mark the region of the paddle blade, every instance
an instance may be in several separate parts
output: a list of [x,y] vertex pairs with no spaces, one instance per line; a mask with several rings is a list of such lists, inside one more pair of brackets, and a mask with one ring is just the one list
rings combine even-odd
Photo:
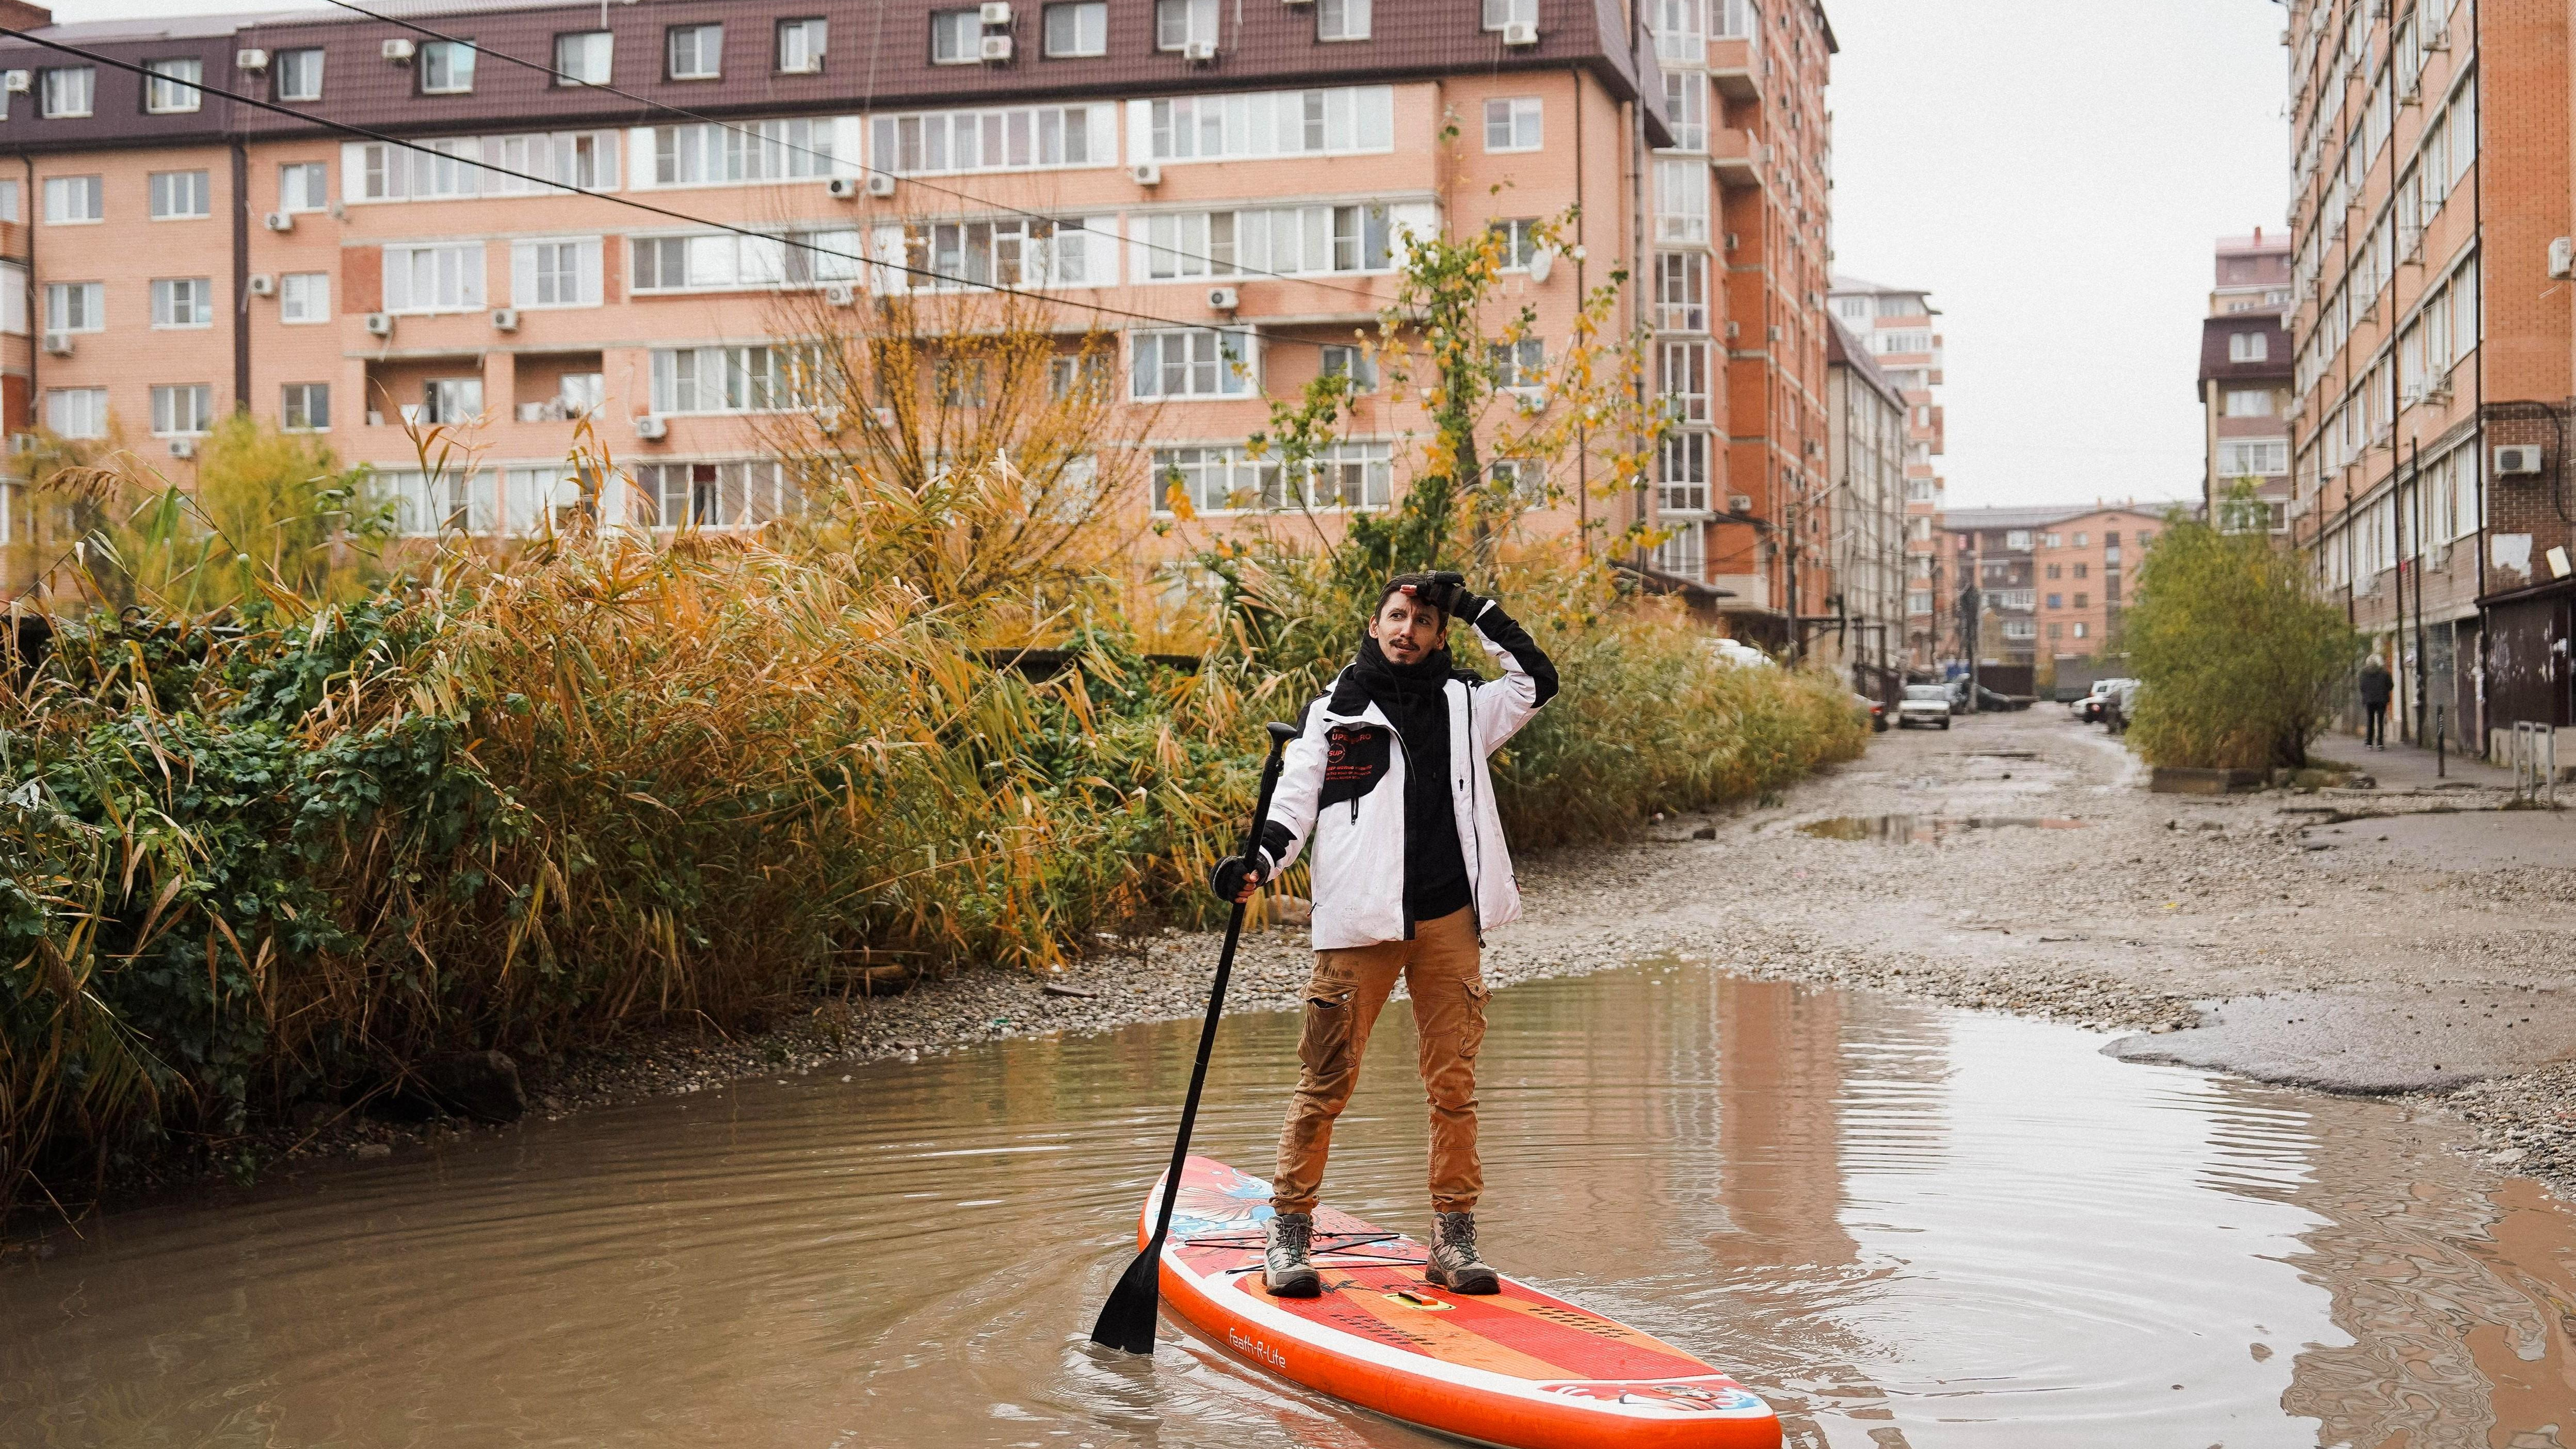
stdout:
[[1091,1336],[1093,1342],[1135,1354],[1150,1355],[1154,1349],[1159,1308],[1158,1245],[1138,1254],[1120,1278],[1096,1320]]

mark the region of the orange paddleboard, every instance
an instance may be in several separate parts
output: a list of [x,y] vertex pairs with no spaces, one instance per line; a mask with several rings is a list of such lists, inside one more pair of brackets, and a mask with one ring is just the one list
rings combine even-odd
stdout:
[[[1311,1299],[1273,1298],[1261,1285],[1264,1235],[1271,1185],[1209,1158],[1188,1158],[1158,1274],[1164,1302],[1217,1343],[1274,1374],[1415,1426],[1507,1449],[1779,1449],[1779,1420],[1762,1400],[1718,1369],[1639,1331],[1506,1277],[1498,1294],[1469,1297],[1427,1284],[1425,1245],[1328,1208],[1316,1214],[1314,1256],[1324,1291]],[[1161,1186],[1159,1181],[1140,1217],[1139,1246],[1149,1242]]]

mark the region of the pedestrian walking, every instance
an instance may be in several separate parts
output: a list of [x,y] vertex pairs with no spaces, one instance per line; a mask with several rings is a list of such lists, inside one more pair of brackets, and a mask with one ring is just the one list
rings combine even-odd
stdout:
[[2366,743],[2368,747],[2384,749],[2387,715],[2394,687],[2393,677],[2386,665],[2374,654],[2366,660],[2359,675],[2358,688],[2365,715]]
[[[1415,1007],[1420,1072],[1430,1107],[1429,1188],[1435,1220],[1427,1279],[1461,1293],[1494,1293],[1498,1277],[1480,1256],[1474,1215],[1481,1189],[1475,1071],[1489,993],[1481,977],[1481,932],[1517,918],[1520,903],[1495,801],[1487,759],[1558,691],[1557,672],[1523,627],[1453,573],[1407,573],[1384,586],[1354,660],[1306,710],[1252,858],[1228,857],[1214,871],[1212,886],[1223,900],[1242,900],[1311,847],[1313,967],[1299,1046],[1301,1070],[1280,1137],[1265,1260],[1264,1286],[1276,1296],[1315,1297],[1322,1286],[1311,1261],[1313,1224],[1335,1121],[1350,1098],[1372,1028],[1399,975]],[[1503,671],[1496,681],[1453,668],[1445,633],[1452,619],[1473,627]]]

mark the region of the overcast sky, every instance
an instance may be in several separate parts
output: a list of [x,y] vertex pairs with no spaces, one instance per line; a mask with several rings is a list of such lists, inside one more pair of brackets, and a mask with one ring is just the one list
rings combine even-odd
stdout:
[[[1945,314],[1949,501],[1954,507],[2196,495],[2202,443],[2193,383],[2214,238],[2285,226],[2286,152],[2281,6],[2269,0],[1826,0],[1841,49],[1833,71],[1836,269],[1887,284],[1927,287]],[[295,0],[60,0],[54,11],[62,21],[294,7]]]

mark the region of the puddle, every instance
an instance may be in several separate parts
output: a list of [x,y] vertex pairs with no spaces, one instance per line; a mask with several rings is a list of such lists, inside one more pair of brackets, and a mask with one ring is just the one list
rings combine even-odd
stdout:
[[1888,814],[1872,816],[1841,816],[1805,823],[1796,828],[1801,834],[1828,839],[1899,844],[1932,843],[1977,830],[2013,828],[2059,829],[2081,828],[2086,823],[2079,819],[2062,817],[2007,817],[2001,816],[1945,817],[1908,814]]
[[[2090,1445],[2534,1445],[2569,1417],[2576,1220],[2536,1188],[2460,1157],[2451,1124],[2390,1103],[2325,1097],[2102,1057],[2099,1034],[1893,999],[1648,966],[1498,992],[1483,1050],[1484,1242],[1497,1262],[1735,1371],[1772,1401],[1805,1449],[2051,1449]],[[591,1114],[240,1192],[229,1206],[137,1211],[0,1268],[0,1445],[353,1449],[619,1445],[619,1449],[874,1449],[878,1446],[1433,1449],[1435,1441],[1270,1378],[1172,1326],[1152,1362],[1093,1352],[1083,1335],[1134,1243],[1135,1208],[1167,1148],[1198,1025],[1179,1021],[1091,1037],[1028,1040]],[[1391,1005],[1336,1139],[1327,1197],[1389,1227],[1426,1230],[1424,1112],[1405,1004]],[[1225,1023],[1199,1149],[1261,1171],[1295,1072],[1296,1018],[1251,1012]]]

